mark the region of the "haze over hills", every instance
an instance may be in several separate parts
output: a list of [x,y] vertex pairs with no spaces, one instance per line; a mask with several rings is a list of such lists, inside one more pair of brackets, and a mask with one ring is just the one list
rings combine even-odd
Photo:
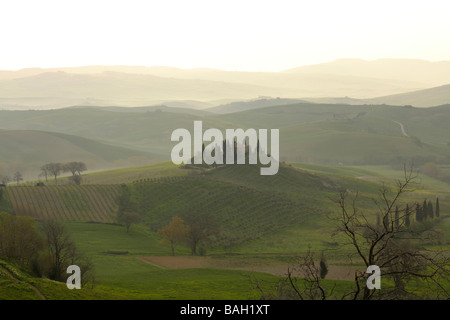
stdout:
[[0,130],[0,144],[1,148],[0,159],[0,174],[5,174],[19,170],[24,174],[24,178],[36,179],[41,166],[46,163],[80,161],[84,162],[89,170],[101,170],[99,169],[136,165],[155,162],[161,159],[152,154],[127,148],[105,144],[94,140],[76,136],[59,133],[29,130]]
[[285,105],[297,103],[305,103],[306,101],[295,99],[288,99],[278,98],[274,99],[270,98],[259,98],[261,99],[256,99],[245,101],[241,101],[233,102],[206,109],[206,111],[222,114],[238,112],[256,109],[281,105]]
[[444,85],[436,87],[398,94],[379,97],[368,99],[357,99],[349,97],[337,97],[315,98],[305,98],[308,102],[321,103],[346,104],[354,105],[371,104],[382,104],[403,106],[408,105],[416,107],[431,107],[445,105],[450,103],[450,85]]
[[330,74],[343,76],[370,77],[381,79],[401,80],[409,80],[414,82],[421,83],[431,86],[437,86],[450,83],[450,61],[442,61],[434,62],[416,59],[380,59],[369,61],[358,59],[339,59],[334,61],[315,65],[311,65],[290,69],[285,71],[286,73],[303,74]]
[[428,89],[420,90],[406,93],[387,96],[371,99],[372,103],[381,103],[395,105],[412,105],[418,107],[422,107],[437,106],[446,104],[450,104],[450,83],[449,85],[445,85]]
[[[255,72],[227,71],[212,69],[183,69],[166,67],[116,66],[91,66],[68,68],[56,68],[44,69],[36,68],[13,71],[0,71],[0,109],[42,109],[59,108],[77,105],[92,106],[145,106],[163,104],[172,106],[202,109],[221,105],[225,103],[267,97],[292,99],[342,97],[350,97],[356,99],[370,99],[426,89],[450,83],[450,62],[433,62],[405,59],[383,59],[372,61],[349,59],[344,59],[317,65],[305,66],[280,72]],[[434,105],[423,101],[420,106]]]
[[[33,130],[51,132],[53,136],[58,133],[63,133],[81,141],[91,140],[89,152],[94,154],[101,151],[107,145],[117,149],[108,158],[110,163],[115,161],[114,156],[125,155],[122,159],[142,155],[150,159],[169,160],[171,151],[175,144],[171,139],[171,134],[175,129],[184,128],[191,131],[195,120],[203,120],[203,129],[216,128],[223,132],[228,128],[278,128],[280,132],[280,160],[335,165],[344,164],[387,164],[415,159],[416,163],[447,161],[450,156],[448,123],[450,122],[450,108],[446,106],[430,108],[420,108],[380,105],[349,105],[302,103],[265,107],[232,113],[218,114],[183,108],[183,113],[175,112],[170,108],[153,109],[149,108],[131,108],[92,108],[82,107],[41,111],[0,111],[0,127],[9,130]],[[8,135],[0,145],[8,146],[3,162],[12,162],[12,154],[23,163],[34,162],[38,159],[50,158],[59,159],[65,150],[79,150],[67,144],[47,152],[52,145],[45,137],[36,142],[40,135],[29,134],[29,144]],[[23,154],[31,147],[42,154],[32,156]],[[68,140],[68,136],[63,136],[64,140]]]

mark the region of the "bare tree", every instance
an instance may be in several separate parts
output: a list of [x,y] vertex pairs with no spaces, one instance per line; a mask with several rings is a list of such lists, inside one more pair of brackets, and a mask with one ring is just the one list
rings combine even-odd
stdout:
[[46,220],[42,222],[41,228],[46,240],[46,245],[48,252],[48,263],[46,272],[50,279],[58,281],[64,281],[67,276],[66,272],[68,265],[77,265],[80,267],[82,284],[86,284],[89,282],[94,284],[94,267],[90,258],[78,252],[75,243],[71,240],[67,231],[62,224],[55,220]]
[[81,173],[82,172],[87,170],[85,163],[77,161],[73,161],[75,162],[71,162],[64,164],[62,168],[64,172],[71,172],[73,176],[69,178],[70,181],[76,185],[80,185],[82,180]]
[[84,162],[74,161],[75,162],[70,162],[63,165],[63,171],[66,172],[71,172],[73,177],[74,176],[77,174],[80,175],[82,174],[80,173],[87,170],[87,167],[85,163]]
[[4,185],[6,186],[10,181],[11,183],[11,178],[9,176],[5,175],[0,175],[0,182]]
[[444,296],[449,298],[449,291],[440,284],[439,279],[448,279],[449,274],[448,265],[449,260],[442,251],[428,251],[418,245],[426,238],[431,239],[433,235],[433,230],[427,230],[419,228],[415,230],[406,226],[406,222],[412,214],[409,209],[399,209],[395,215],[397,205],[402,194],[408,191],[409,185],[413,183],[415,176],[412,170],[405,170],[404,181],[398,181],[396,191],[390,195],[390,190],[384,185],[380,193],[380,198],[376,203],[382,224],[378,225],[372,222],[369,214],[361,213],[357,207],[356,203],[358,195],[350,196],[349,192],[341,192],[338,201],[341,212],[338,222],[338,232],[344,234],[355,255],[363,262],[366,268],[372,265],[378,266],[381,270],[383,278],[392,278],[395,284],[394,288],[386,288],[381,292],[369,289],[366,285],[368,274],[363,271],[355,272],[355,288],[346,296],[355,299],[380,299],[384,298],[397,299],[413,297],[413,292],[408,292],[406,288],[406,282],[412,279],[420,279],[431,286],[433,294],[439,297]]
[[48,176],[50,175],[49,164],[45,164],[40,167],[41,173],[40,172],[39,177],[45,177],[47,183],[48,181]]
[[250,278],[249,279],[254,289],[257,289],[261,294],[261,299],[270,300],[278,299],[287,300],[321,300],[332,299],[334,296],[335,284],[327,288],[324,284],[322,276],[324,271],[321,265],[317,265],[315,260],[314,253],[309,249],[305,255],[297,257],[290,268],[288,268],[287,275],[284,279],[277,281],[272,290],[267,290],[268,285],[263,285],[263,281]]
[[46,165],[47,167],[48,173],[54,176],[55,182],[57,185],[57,178],[61,173],[63,170],[63,165],[60,163],[50,163]]
[[[414,183],[415,175],[411,167],[409,171],[405,169],[404,181],[398,180],[395,190],[382,186],[379,199],[375,201],[378,213],[362,213],[357,206],[358,194],[353,195],[348,191],[341,192],[337,202],[340,209],[339,217],[335,218],[337,225],[336,234],[343,234],[345,240],[342,244],[350,247],[351,262],[355,256],[364,266],[364,270],[355,271],[353,288],[339,298],[343,299],[365,300],[374,299],[406,299],[417,298],[414,291],[407,286],[409,281],[416,280],[420,282],[420,298],[449,298],[450,294],[448,290],[449,276],[449,254],[443,250],[427,250],[423,248],[424,241],[433,241],[435,235],[439,236],[431,224],[411,223],[413,205],[407,204],[403,207],[399,202],[400,197],[406,192],[410,191],[409,186]],[[312,253],[308,253],[288,270],[287,277],[276,284],[274,292],[267,293],[263,288],[260,281],[252,281],[253,285],[261,291],[261,298],[268,299],[278,299],[323,300],[333,298],[334,288],[329,289],[325,287],[321,277],[322,271],[321,265],[317,266]],[[366,285],[369,275],[365,272],[369,266],[374,265],[380,268],[383,279],[391,280],[392,285],[387,285],[381,290],[370,290]]]
[[21,173],[22,172],[17,171],[15,172],[13,178],[15,182],[16,180],[16,182],[18,186],[20,182],[23,181],[23,177]]
[[[334,287],[329,291],[324,286],[322,280],[322,276],[323,271],[321,265],[317,266],[314,260],[314,255],[309,249],[307,253],[300,263],[288,270],[288,276],[289,282],[300,300],[325,300],[333,293]],[[295,271],[300,275],[300,281],[292,277]]]
[[49,273],[49,277],[54,280],[59,281],[63,281],[63,273],[66,269],[73,261],[75,256],[76,250],[75,244],[70,239],[64,227],[60,223],[55,220],[47,220],[43,221],[42,228],[46,241],[46,243],[50,259]]

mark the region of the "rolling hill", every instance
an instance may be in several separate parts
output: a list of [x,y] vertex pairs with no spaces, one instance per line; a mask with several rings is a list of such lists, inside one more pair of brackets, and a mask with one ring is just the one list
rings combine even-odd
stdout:
[[[149,175],[127,185],[143,219],[141,225],[133,225],[129,233],[121,226],[114,223],[115,197],[123,185],[101,185],[26,187],[7,186],[0,202],[0,210],[33,217],[38,220],[51,217],[61,221],[81,252],[91,257],[95,267],[96,287],[79,290],[67,290],[64,284],[31,276],[4,261],[0,261],[0,298],[11,299],[176,299],[239,299],[260,298],[258,294],[251,295],[254,289],[245,279],[258,279],[271,291],[281,278],[273,274],[283,276],[296,260],[309,250],[325,253],[331,270],[352,270],[350,281],[355,266],[349,258],[350,249],[339,235],[335,235],[336,222],[331,219],[340,213],[335,200],[341,190],[358,191],[358,206],[375,224],[377,209],[373,202],[379,195],[381,185],[356,177],[369,174],[368,169],[310,166],[300,170],[283,164],[276,176],[260,176],[258,166],[240,165],[194,170],[186,168],[175,168],[188,172],[183,176],[173,176],[173,167],[162,164],[151,166]],[[177,256],[171,258],[169,248],[155,231],[167,224],[174,215],[185,218],[198,212],[209,212],[220,227],[204,256],[191,256],[189,248],[180,243],[176,249]],[[448,192],[442,192],[442,219],[436,222],[443,235],[442,245],[449,246],[445,237],[448,233]],[[436,196],[428,190],[418,190],[407,199],[412,202]],[[343,272],[325,279],[327,286],[337,288],[342,285]],[[97,173],[111,176],[111,180],[118,178],[117,172]],[[206,259],[214,263],[209,265],[199,263]],[[165,176],[160,168],[171,169]],[[146,169],[136,167],[132,174]],[[432,247],[438,250],[442,248],[440,244]]]
[[330,74],[344,76],[367,77],[382,79],[388,79],[401,81],[408,80],[413,82],[425,84],[430,87],[442,85],[450,82],[450,61],[441,61],[433,62],[424,60],[412,59],[379,59],[370,61],[359,59],[339,59],[337,60],[320,64],[304,66],[287,70],[284,72],[292,74]]
[[306,101],[299,100],[293,99],[286,99],[278,98],[274,99],[270,98],[261,98],[247,101],[243,101],[233,102],[206,109],[206,111],[222,114],[232,113],[250,110],[262,108],[269,107],[299,103],[305,103]]
[[[325,215],[330,214],[330,207],[334,206],[332,199],[341,189],[349,187],[349,182],[343,178],[335,179],[323,174],[316,174],[282,165],[277,176],[260,176],[258,166],[240,165],[237,166],[222,166],[215,169],[196,171],[189,169],[181,169],[192,173],[181,176],[166,176],[153,178],[139,179],[128,185],[139,212],[145,222],[154,232],[165,225],[176,215],[184,218],[194,213],[211,213],[213,218],[220,227],[220,233],[216,234],[217,246],[225,245],[228,241],[233,241],[235,245],[259,238],[268,234],[277,234],[283,230],[309,222],[322,220]],[[6,198],[2,201],[0,210],[10,211],[21,216],[29,216],[39,220],[50,218],[65,221],[75,221],[112,223],[116,221],[117,197],[122,186],[118,184],[110,185],[55,186],[10,186],[4,189]],[[354,187],[359,186],[362,192],[376,192],[377,188],[375,184],[354,179],[351,183]]]
[[[43,111],[0,111],[0,128],[8,130],[35,130],[66,134],[95,140],[105,144],[128,149],[139,150],[134,153],[127,151],[130,155],[148,153],[161,160],[170,160],[170,152],[175,144],[170,141],[171,132],[178,128],[193,129],[193,121],[203,120],[203,128],[217,128],[223,131],[228,128],[278,128],[280,132],[280,156],[282,161],[312,162],[332,165],[343,164],[383,164],[414,159],[420,161],[447,161],[450,151],[448,145],[450,138],[447,124],[450,119],[450,108],[446,106],[430,108],[420,108],[380,105],[362,105],[295,103],[288,105],[280,105],[224,114],[216,114],[185,110],[181,113],[174,112],[169,108],[154,111],[138,112],[136,108],[129,112],[115,108],[113,112],[100,108],[73,108]],[[119,157],[121,152],[100,159]],[[98,147],[90,147],[91,152],[103,150]],[[12,148],[6,138],[4,144]],[[12,152],[5,156],[12,157]]]
[[[346,96],[347,97],[324,97],[318,98],[304,97],[303,100],[310,102],[321,104],[336,104],[340,105],[344,104],[357,105],[382,105],[411,106],[423,108],[434,107],[449,104],[450,102],[450,84],[446,84],[441,86],[391,95],[384,96],[367,99],[358,99]],[[214,111],[214,108],[210,109]]]
[[127,148],[105,144],[91,139],[60,133],[29,130],[0,130],[0,144],[2,152],[0,154],[0,163],[2,163],[0,174],[7,174],[16,170],[21,171],[25,179],[36,179],[39,169],[44,163],[55,162],[59,162],[63,163],[73,161],[80,161],[85,162],[89,170],[98,170],[104,168],[109,168],[127,165],[133,165],[133,161],[148,162],[158,162],[158,157],[146,152],[138,151]]
[[450,84],[442,86],[421,90],[405,93],[381,97],[376,98],[370,100],[374,103],[381,103],[393,105],[411,105],[417,107],[429,107],[450,104]]
[[24,102],[22,98],[27,98],[30,106],[38,107],[42,99],[59,98],[60,107],[70,106],[66,104],[79,105],[97,103],[101,105],[112,106],[110,105],[133,106],[146,105],[157,100],[212,100],[230,98],[248,99],[265,94],[273,95],[286,94],[286,90],[253,84],[235,83],[196,79],[187,79],[165,78],[151,75],[139,74],[129,74],[113,72],[106,72],[98,74],[71,74],[60,71],[56,72],[47,72],[28,77],[5,80],[0,80],[0,98],[6,99],[9,104],[20,104],[15,99]]

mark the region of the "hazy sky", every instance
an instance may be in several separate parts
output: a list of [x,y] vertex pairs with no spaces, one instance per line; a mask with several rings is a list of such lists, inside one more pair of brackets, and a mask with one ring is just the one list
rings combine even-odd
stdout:
[[370,60],[381,58],[414,58],[434,61],[450,59],[450,0],[411,1],[313,0],[306,1],[192,0],[124,1],[100,0],[38,0],[1,0],[0,5],[0,69],[12,70],[30,67],[57,67],[91,65],[164,65],[184,68],[205,67],[230,70],[277,71],[299,66],[330,61],[340,58],[358,58]]

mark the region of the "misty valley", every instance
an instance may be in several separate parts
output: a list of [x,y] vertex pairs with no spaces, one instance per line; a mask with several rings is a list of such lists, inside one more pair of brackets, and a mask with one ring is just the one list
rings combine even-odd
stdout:
[[[450,190],[450,81],[448,64],[401,60],[369,62],[347,60],[271,73],[131,67],[90,67],[22,70],[0,73],[0,298],[16,300],[130,300],[319,300],[448,299],[450,290],[449,274]],[[219,308],[186,303],[180,313],[210,316]],[[67,289],[68,267],[78,265],[80,274],[81,289]],[[270,304],[227,305],[226,312],[241,314]],[[422,78],[413,78],[406,65],[424,71]],[[380,286],[367,285],[375,276],[379,276]],[[349,70],[360,70],[358,74],[348,75]],[[366,270],[379,270],[373,275]]]

